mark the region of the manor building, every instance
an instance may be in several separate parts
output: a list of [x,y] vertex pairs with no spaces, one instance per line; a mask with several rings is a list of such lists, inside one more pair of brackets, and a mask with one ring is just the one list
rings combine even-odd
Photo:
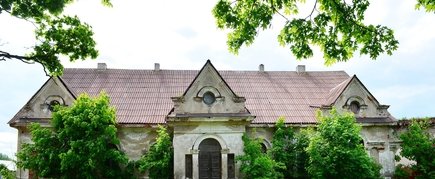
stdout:
[[[173,133],[174,161],[174,175],[176,179],[195,178],[241,178],[240,166],[234,158],[243,153],[243,144],[241,136],[246,132],[263,139],[263,147],[267,150],[270,146],[276,120],[284,116],[286,125],[298,129],[316,125],[315,112],[319,110],[326,112],[335,107],[338,112],[352,111],[363,127],[361,132],[366,150],[382,167],[381,173],[387,177],[392,175],[396,163],[394,157],[399,151],[399,142],[396,132],[397,121],[388,111],[389,106],[380,104],[376,99],[355,75],[350,76],[343,71],[306,71],[305,66],[299,65],[295,71],[266,71],[261,64],[258,71],[218,71],[209,60],[200,70],[165,70],[155,63],[155,69],[144,70],[111,69],[101,62],[96,69],[66,68],[62,77],[50,77],[35,94],[9,122],[10,126],[18,130],[18,146],[32,141],[27,127],[32,121],[50,127],[51,107],[56,104],[70,106],[80,93],[87,93],[94,96],[104,89],[110,97],[112,105],[116,108],[118,135],[121,142],[118,148],[126,153],[131,160],[138,160],[155,141],[157,124],[168,125]],[[29,178],[32,174],[25,170],[18,169],[17,178]]]

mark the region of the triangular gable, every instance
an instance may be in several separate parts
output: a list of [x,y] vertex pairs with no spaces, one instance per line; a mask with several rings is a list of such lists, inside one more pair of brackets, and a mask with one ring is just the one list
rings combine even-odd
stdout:
[[44,105],[48,106],[47,101],[54,100],[60,101],[64,105],[71,105],[76,98],[75,94],[68,88],[66,84],[61,78],[57,77],[50,77],[41,87],[18,112],[14,116],[8,123],[11,126],[15,126],[20,125],[17,123],[24,123],[25,125],[29,122],[38,122],[38,119],[47,119],[51,118],[51,112],[48,112]]
[[193,80],[186,89],[182,96],[185,96],[186,94],[195,82],[197,82],[199,76],[201,76],[204,72],[205,70],[209,70],[213,72],[217,75],[217,77],[221,79],[230,92],[235,96],[237,96],[231,88],[222,77],[215,67],[213,65],[210,60],[207,60],[205,64],[198,73]]
[[325,101],[323,105],[326,106],[330,106],[335,104],[339,98],[343,93],[345,91],[348,89],[349,85],[355,82],[358,84],[359,84],[363,91],[364,91],[369,95],[371,100],[375,102],[377,105],[378,106],[380,105],[376,98],[375,98],[365,86],[359,79],[356,75],[352,75],[354,76],[350,77],[335,87],[331,89],[327,96],[326,95]]
[[[182,96],[172,98],[174,104],[174,108],[171,113],[179,115],[188,114],[199,114],[200,117],[203,114],[232,114],[236,115],[243,114],[250,114],[245,107],[245,98],[237,95],[226,82],[210,61],[208,60],[198,73],[185,91]],[[211,103],[207,104],[207,94],[211,94],[213,99]]]
[[334,106],[340,112],[354,112],[359,122],[364,122],[373,123],[373,121],[380,122],[391,122],[395,118],[386,110],[390,107],[387,105],[381,105],[377,100],[364,85],[358,78],[356,75],[354,75],[348,79],[347,79],[332,89],[331,89],[329,94],[326,97],[325,102],[322,106],[322,108],[327,109]]

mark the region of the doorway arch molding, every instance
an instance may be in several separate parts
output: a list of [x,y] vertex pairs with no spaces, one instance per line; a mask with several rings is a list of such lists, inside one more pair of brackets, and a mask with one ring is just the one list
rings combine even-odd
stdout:
[[214,139],[218,141],[222,149],[222,151],[227,151],[229,150],[225,141],[221,136],[214,134],[205,134],[200,136],[195,140],[195,141],[192,147],[192,150],[197,151],[199,150],[199,146],[203,140],[210,138]]

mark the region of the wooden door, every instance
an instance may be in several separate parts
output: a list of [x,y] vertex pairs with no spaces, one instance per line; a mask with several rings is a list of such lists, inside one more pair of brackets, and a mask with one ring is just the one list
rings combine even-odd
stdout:
[[221,179],[221,147],[219,143],[219,142],[214,139],[204,139],[199,146],[199,178],[202,179]]

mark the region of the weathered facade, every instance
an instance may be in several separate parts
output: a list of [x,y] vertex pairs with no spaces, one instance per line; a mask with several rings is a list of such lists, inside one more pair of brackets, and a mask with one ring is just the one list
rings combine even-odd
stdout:
[[[255,135],[264,139],[264,147],[270,148],[275,123],[278,117],[284,117],[287,125],[299,128],[316,125],[315,110],[328,111],[334,107],[340,112],[353,111],[363,127],[362,134],[367,151],[383,167],[382,174],[387,177],[392,175],[395,164],[394,156],[399,152],[399,142],[397,138],[396,121],[388,111],[388,105],[381,105],[356,76],[350,76],[342,71],[307,72],[304,66],[298,66],[296,71],[265,71],[261,64],[259,71],[217,71],[209,60],[201,70],[161,70],[158,66],[153,70],[134,70],[108,69],[105,64],[99,64],[98,69],[65,69],[64,76],[50,78],[19,112],[8,122],[11,126],[18,129],[18,145],[31,141],[27,127],[30,122],[39,122],[48,127],[51,114],[50,107],[55,104],[71,105],[77,95],[84,92],[95,95],[104,89],[111,98],[111,103],[117,110],[118,135],[121,141],[120,148],[133,160],[138,160],[154,141],[156,136],[155,130],[157,124],[167,124],[173,132],[174,162],[174,178],[242,178],[235,157],[243,153],[243,143],[241,137],[245,132],[255,130]],[[18,178],[28,178],[29,172],[20,169],[17,173]]]

